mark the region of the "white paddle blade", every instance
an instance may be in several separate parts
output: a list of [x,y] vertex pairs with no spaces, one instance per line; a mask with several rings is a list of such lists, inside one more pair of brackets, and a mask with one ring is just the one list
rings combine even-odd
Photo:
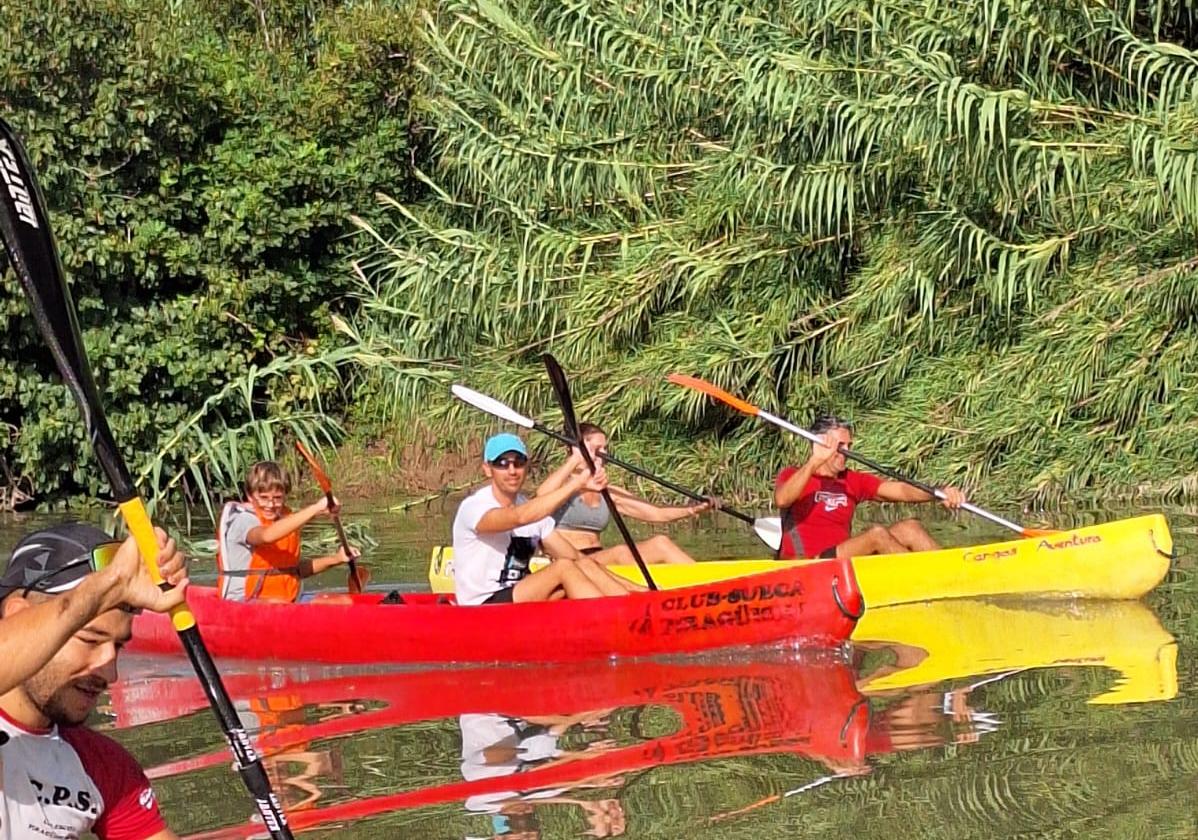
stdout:
[[515,425],[530,429],[534,428],[534,421],[530,418],[520,414],[510,407],[492,398],[459,384],[455,384],[450,387],[453,395],[472,406]]
[[780,517],[754,519],[754,530],[763,543],[776,552],[780,549],[782,538],[782,529]]

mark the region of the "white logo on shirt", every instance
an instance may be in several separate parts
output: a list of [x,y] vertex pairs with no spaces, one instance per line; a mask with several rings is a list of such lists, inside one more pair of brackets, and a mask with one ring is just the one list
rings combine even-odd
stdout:
[[141,807],[148,811],[153,809],[155,796],[151,787],[145,787],[139,795],[138,800]]
[[842,493],[834,493],[823,491],[815,492],[814,500],[817,504],[823,503],[825,512],[833,513],[837,508],[847,507],[848,503],[847,495]]

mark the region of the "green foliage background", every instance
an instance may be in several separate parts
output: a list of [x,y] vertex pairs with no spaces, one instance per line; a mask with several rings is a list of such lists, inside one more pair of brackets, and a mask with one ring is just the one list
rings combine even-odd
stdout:
[[[411,4],[325,2],[245,3],[111,0],[0,2],[0,111],[24,137],[49,204],[97,380],[102,387],[114,433],[153,488],[235,486],[244,459],[272,449],[276,433],[326,438],[338,430],[337,376],[322,352],[330,347],[330,313],[338,308],[349,277],[343,269],[352,212],[370,208],[375,190],[410,195],[410,160],[416,149],[409,116],[413,39]],[[0,292],[6,339],[0,357],[0,452],[11,479],[19,477],[42,498],[103,492],[103,481],[92,465],[79,420],[30,321],[14,277],[6,274]]]
[[[441,411],[442,429],[458,429],[464,410],[446,407],[444,381],[457,377],[545,418],[553,412],[537,354],[550,349],[574,375],[584,415],[616,432],[615,446],[683,479],[761,495],[787,453],[776,432],[663,382],[671,370],[698,374],[777,413],[803,422],[825,408],[856,418],[860,449],[933,478],[984,489],[984,496],[1046,503],[1088,495],[1192,495],[1198,437],[1195,223],[1198,219],[1198,35],[1191,3],[872,0],[659,2],[447,0],[426,18],[422,116],[436,130],[428,199],[396,203],[386,224],[366,227],[378,245],[363,261],[369,281],[353,291],[362,301],[349,335],[395,365],[373,364],[360,387],[394,413]],[[431,362],[461,368],[440,376]]]
[[[687,483],[761,497],[779,463],[802,453],[771,430],[664,383],[668,371],[694,372],[798,422],[831,408],[858,421],[860,449],[934,480],[964,483],[988,498],[1048,503],[1087,496],[1190,497],[1197,487],[1198,412],[1195,226],[1198,216],[1198,38],[1191,0],[934,3],[912,0],[568,2],[277,0],[238,4],[165,0],[89,0],[77,4],[0,2],[0,106],[26,136],[40,170],[115,428],[151,490],[231,488],[246,459],[275,450],[280,437],[335,438],[347,416],[355,429],[470,451],[490,423],[448,399],[446,384],[459,379],[549,421],[555,417],[538,354],[551,349],[572,375],[582,412],[615,433],[614,447]],[[9,472],[49,495],[98,492],[76,421],[6,277],[0,296],[7,336],[0,373],[0,456]]]

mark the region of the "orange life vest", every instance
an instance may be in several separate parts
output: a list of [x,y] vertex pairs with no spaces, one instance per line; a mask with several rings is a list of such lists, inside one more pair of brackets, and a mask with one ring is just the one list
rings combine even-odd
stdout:
[[[222,556],[220,526],[218,522],[217,545],[218,591],[225,592],[225,576],[242,576],[246,578],[245,584],[246,600],[264,600],[294,602],[299,596],[301,589],[301,581],[298,569],[301,553],[299,531],[294,532],[273,543],[263,544],[252,548],[249,570],[226,570]],[[261,526],[268,526],[272,522],[266,519],[260,509],[254,504],[253,509]],[[290,509],[283,507],[280,517],[291,514]]]

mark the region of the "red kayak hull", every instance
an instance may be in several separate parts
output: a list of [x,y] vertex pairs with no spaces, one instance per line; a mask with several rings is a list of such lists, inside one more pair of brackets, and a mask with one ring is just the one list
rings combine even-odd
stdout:
[[[864,605],[849,561],[832,560],[686,588],[595,599],[465,607],[446,602],[445,596],[406,594],[402,605],[380,605],[381,593],[319,599],[297,604],[222,601],[211,588],[192,587],[188,599],[209,652],[215,657],[343,663],[485,663],[571,661],[604,657],[633,657],[782,642],[818,647],[839,646],[849,638]],[[130,652],[181,653],[182,648],[167,616],[144,612],[135,619]]]

